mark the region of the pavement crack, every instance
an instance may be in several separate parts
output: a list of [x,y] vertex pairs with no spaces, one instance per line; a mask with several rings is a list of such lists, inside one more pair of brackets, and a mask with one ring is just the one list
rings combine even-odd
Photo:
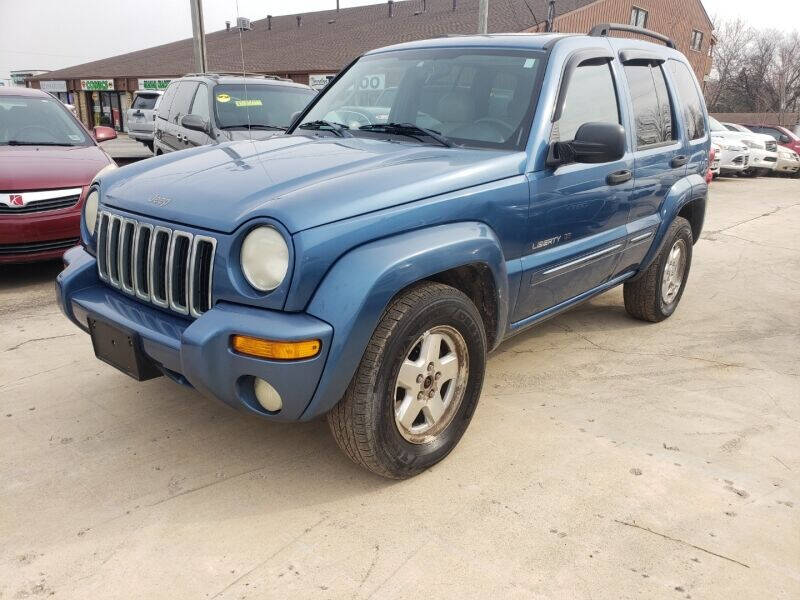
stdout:
[[312,525],[306,528],[300,533],[283,545],[270,555],[234,580],[212,596],[209,600],[214,600],[219,597],[231,588],[270,561],[297,541],[311,532],[327,520],[329,516],[325,515]]
[[359,594],[365,583],[368,579],[372,573],[377,563],[380,552],[380,547],[377,543],[374,547],[374,553],[373,558],[367,570],[364,575],[361,579],[359,585],[352,595],[352,599],[357,598]]
[[800,203],[795,203],[782,207],[781,206],[777,207],[772,210],[721,229],[717,230],[708,230],[702,237],[719,234],[747,223],[766,217],[773,215],[780,211],[800,205]]
[[36,342],[57,339],[63,338],[70,337],[77,335],[76,333],[67,334],[54,336],[45,337],[28,339],[13,346],[6,348],[6,352],[15,350],[26,344]]
[[60,369],[73,364],[75,364],[79,361],[74,361],[49,369],[37,372],[14,380],[6,384],[0,385],[0,389],[5,389],[12,386],[17,383],[36,377],[40,375],[49,373]]
[[260,466],[228,477],[218,479],[197,487],[188,489],[174,494],[147,505],[147,507],[154,507],[169,501],[180,497],[189,494],[206,489],[221,483],[227,482],[233,479],[265,469],[265,466]]
[[731,558],[677,538],[673,537],[633,523],[616,519],[613,519],[616,523],[650,533],[663,538],[695,549],[717,557],[739,565],[749,569],[749,565],[732,558]]

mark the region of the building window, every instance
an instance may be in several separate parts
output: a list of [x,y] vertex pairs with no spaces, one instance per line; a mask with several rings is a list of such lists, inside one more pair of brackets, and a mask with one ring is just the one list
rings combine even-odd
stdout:
[[647,22],[648,12],[645,10],[634,6],[631,11],[630,24],[642,28],[646,28]]
[[702,32],[696,30],[692,30],[691,47],[693,50],[700,51],[702,46],[703,34]]

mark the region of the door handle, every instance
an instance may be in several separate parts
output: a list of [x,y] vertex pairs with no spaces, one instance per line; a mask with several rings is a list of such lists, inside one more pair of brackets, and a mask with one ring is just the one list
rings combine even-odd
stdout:
[[629,181],[632,177],[631,171],[626,169],[610,173],[606,176],[606,181],[608,185],[618,185],[625,182]]
[[676,156],[671,160],[670,165],[673,168],[677,168],[686,165],[688,161],[687,157],[683,155],[678,155],[680,156]]

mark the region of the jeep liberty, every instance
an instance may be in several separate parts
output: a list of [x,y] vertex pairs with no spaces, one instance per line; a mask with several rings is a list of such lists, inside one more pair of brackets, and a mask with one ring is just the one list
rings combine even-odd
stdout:
[[[349,65],[295,118],[287,134],[260,141],[235,141],[173,153],[102,174],[91,185],[82,220],[82,244],[68,252],[56,285],[61,309],[90,336],[96,356],[140,381],[162,375],[240,409],[276,421],[303,421],[325,416],[340,448],[356,463],[387,478],[409,478],[443,459],[464,435],[480,396],[488,353],[508,337],[618,285],[624,285],[624,305],[631,317],[657,323],[673,314],[683,294],[705,213],[710,142],[706,109],[690,64],[666,37],[625,25],[602,25],[586,35],[538,34],[451,37],[407,43],[368,52]],[[392,94],[363,93],[358,84],[368,76]],[[658,43],[609,36],[616,29],[657,38]]]

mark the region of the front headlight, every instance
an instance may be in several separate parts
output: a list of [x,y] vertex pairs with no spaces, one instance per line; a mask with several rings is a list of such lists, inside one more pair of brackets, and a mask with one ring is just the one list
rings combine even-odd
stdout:
[[273,227],[261,226],[248,233],[242,245],[240,257],[242,270],[248,282],[256,289],[262,291],[270,291],[278,287],[286,275],[289,265],[289,249],[282,235]]
[[87,196],[84,207],[84,223],[89,234],[93,236],[95,232],[99,202],[99,193],[96,187],[92,187]]

